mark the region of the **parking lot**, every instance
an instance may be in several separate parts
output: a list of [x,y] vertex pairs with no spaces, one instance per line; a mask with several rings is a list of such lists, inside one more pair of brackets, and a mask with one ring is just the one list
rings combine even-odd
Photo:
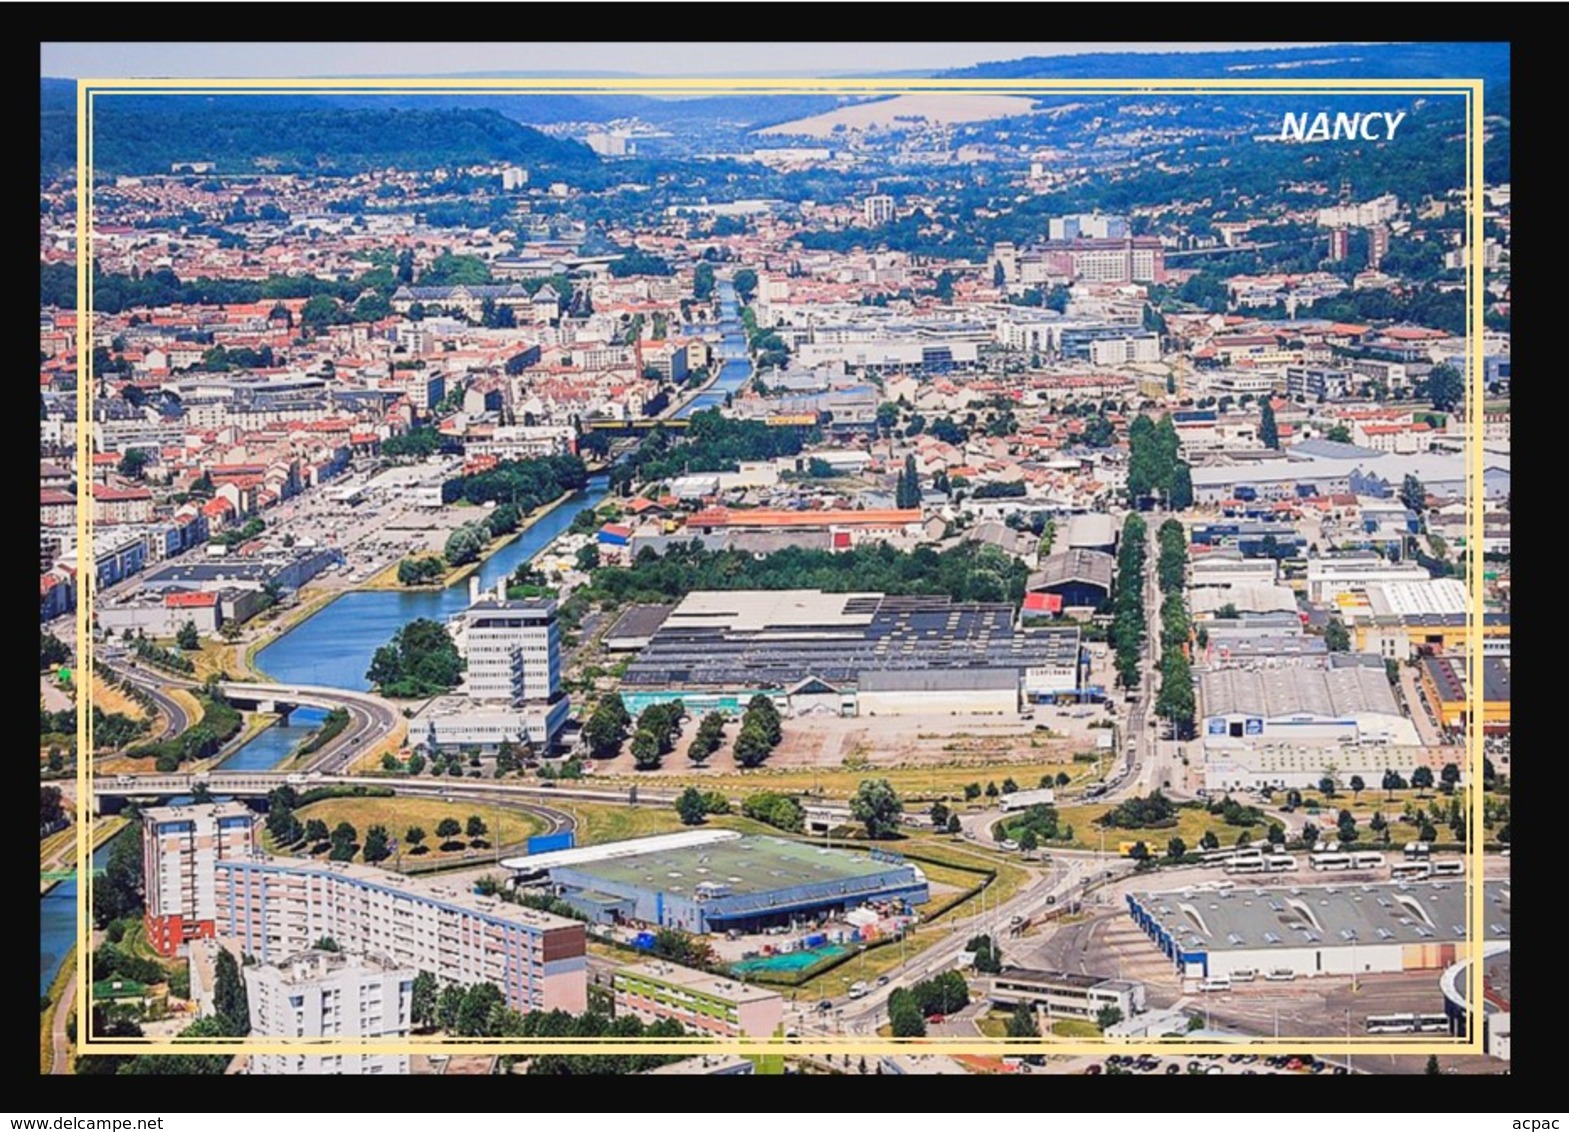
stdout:
[[1208,1054],[1192,1056],[1112,1055],[1102,1061],[1091,1061],[1079,1071],[1086,1074],[1191,1075],[1252,1075],[1317,1074],[1346,1075],[1349,1071],[1346,1065],[1307,1055],[1267,1056],[1239,1053],[1225,1054]]

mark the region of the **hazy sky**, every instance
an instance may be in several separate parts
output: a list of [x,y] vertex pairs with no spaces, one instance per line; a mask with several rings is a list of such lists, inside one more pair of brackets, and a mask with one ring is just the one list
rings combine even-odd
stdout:
[[747,74],[789,74],[817,76],[839,73],[865,74],[903,70],[928,71],[1028,56],[1130,51],[1137,52],[1205,51],[1314,45],[1294,43],[833,43],[135,43],[41,43],[41,75],[52,77],[355,77],[369,75],[449,75],[480,72],[615,73],[656,76],[733,76]]

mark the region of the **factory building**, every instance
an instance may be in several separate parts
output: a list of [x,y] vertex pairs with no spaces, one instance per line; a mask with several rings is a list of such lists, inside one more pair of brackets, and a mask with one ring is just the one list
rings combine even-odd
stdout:
[[[1467,886],[1460,881],[1444,882],[1257,888],[1191,888],[1174,891],[1131,893],[1126,897],[1130,916],[1168,958],[1182,977],[1192,979],[1231,977],[1237,974],[1345,975],[1443,969],[1470,956],[1474,945],[1466,936]],[[1485,918],[1476,927],[1477,942],[1508,939],[1511,924],[1508,882],[1486,882]]]
[[848,716],[945,712],[992,714],[1017,714],[1021,704],[1077,696],[1083,660],[1077,627],[1029,630],[1015,625],[1015,608],[1009,603],[958,603],[944,596],[890,596],[877,593],[827,593],[816,590],[781,591],[702,591],[691,593],[663,619],[622,679],[622,698],[634,715],[650,704],[679,698],[694,714],[712,710],[739,713],[754,693],[769,694],[793,715],[816,712]]

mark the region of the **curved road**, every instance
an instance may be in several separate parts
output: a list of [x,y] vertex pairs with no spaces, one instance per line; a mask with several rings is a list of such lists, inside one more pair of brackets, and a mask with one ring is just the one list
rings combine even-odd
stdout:
[[132,660],[127,667],[105,664],[124,680],[144,691],[151,697],[165,720],[165,726],[155,738],[159,740],[171,738],[187,729],[191,724],[190,713],[164,691],[165,687],[199,686],[194,684],[187,685],[176,678],[162,678],[137,666]]
[[[372,695],[331,688],[302,686],[299,690],[313,701],[320,701],[348,710],[350,717],[349,725],[311,757],[305,768],[326,773],[340,770],[365,747],[379,741],[395,729],[401,717],[398,709]],[[143,669],[128,657],[103,662],[120,676],[151,694],[168,721],[160,738],[169,738],[191,726],[190,714],[162,690],[169,687],[193,690],[203,686],[200,682],[152,669]],[[263,682],[229,681],[224,687],[243,690],[247,693],[282,691],[282,684],[275,689]]]

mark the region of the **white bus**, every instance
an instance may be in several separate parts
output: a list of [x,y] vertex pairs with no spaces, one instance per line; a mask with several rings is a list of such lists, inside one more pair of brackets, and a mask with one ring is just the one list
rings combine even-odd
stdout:
[[1281,855],[1275,855],[1266,859],[1267,871],[1272,872],[1295,871],[1300,867],[1296,857]]
[[1235,970],[1230,975],[1231,979],[1236,982],[1251,982],[1256,978],[1257,972],[1252,969],[1243,968]]
[[1359,869],[1366,869],[1383,867],[1386,859],[1382,853],[1372,852],[1358,852],[1351,855],[1354,859],[1354,866]]
[[1412,1013],[1400,1013],[1402,1014],[1370,1015],[1366,1020],[1367,1033],[1404,1033],[1415,1032],[1418,1027],[1418,1016]]
[[1447,1015],[1441,1013],[1437,1014],[1416,1014],[1416,1027],[1419,1032],[1448,1032],[1450,1028],[1450,1021]]
[[1266,869],[1265,861],[1261,858],[1247,858],[1228,861],[1224,866],[1224,872],[1229,874],[1263,873]]
[[1431,846],[1424,842],[1412,842],[1406,844],[1403,849],[1404,856],[1409,860],[1425,859],[1431,854]]
[[1432,862],[1431,875],[1436,876],[1454,876],[1463,875],[1465,870],[1465,862],[1461,860],[1440,860]]
[[1425,879],[1431,875],[1432,865],[1426,861],[1407,861],[1395,863],[1391,868],[1391,879]]
[[1318,871],[1327,871],[1348,870],[1352,868],[1354,863],[1353,855],[1345,853],[1313,853],[1310,858],[1311,868]]
[[1204,979],[1199,985],[1200,992],[1208,992],[1229,991],[1233,983],[1229,976],[1215,976]]

